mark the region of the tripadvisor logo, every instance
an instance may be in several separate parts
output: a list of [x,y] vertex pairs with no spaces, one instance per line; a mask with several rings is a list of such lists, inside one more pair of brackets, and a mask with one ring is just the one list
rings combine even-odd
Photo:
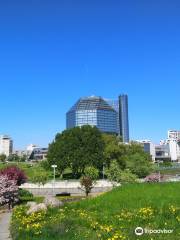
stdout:
[[146,229],[148,228],[143,229],[142,227],[137,227],[135,230],[135,234],[138,236],[140,236],[144,234],[172,234],[173,232],[173,231],[171,228],[170,230],[166,229]]
[[135,234],[138,236],[140,236],[144,234],[144,229],[140,227],[137,227],[135,230]]

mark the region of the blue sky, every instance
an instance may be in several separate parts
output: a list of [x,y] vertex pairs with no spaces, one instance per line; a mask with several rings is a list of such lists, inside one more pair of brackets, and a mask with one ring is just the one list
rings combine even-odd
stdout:
[[16,148],[23,148],[30,143],[35,143],[45,147],[52,140],[55,134],[65,128],[65,113],[75,102],[81,96],[97,95],[109,98],[116,98],[121,93],[128,93],[129,99],[130,135],[132,139],[151,139],[156,142],[166,137],[168,129],[180,129],[179,121],[180,117],[179,105],[180,99],[179,91],[180,87],[180,1],[170,0],[121,0],[75,0],[26,0],[9,0],[0,2],[0,98],[0,133],[8,133],[14,138]]

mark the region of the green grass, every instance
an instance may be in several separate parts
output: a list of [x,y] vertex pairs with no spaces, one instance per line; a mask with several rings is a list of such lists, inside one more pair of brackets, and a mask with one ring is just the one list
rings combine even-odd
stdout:
[[[42,167],[40,162],[34,163],[33,164],[25,162],[10,162],[8,163],[0,163],[0,170],[8,166],[16,166],[23,170],[28,178],[29,183],[37,173],[45,173],[47,176],[49,181],[53,179],[53,170],[46,170]],[[63,177],[64,180],[74,179],[72,172],[70,168],[66,168],[64,172]],[[56,172],[56,180],[57,180],[61,179],[60,175]]]
[[32,163],[34,164],[20,162],[18,163],[13,163],[9,162],[8,164],[4,164],[0,163],[0,169],[2,169],[8,166],[16,166],[23,170],[28,178],[28,181],[31,181],[36,174],[37,176],[37,173],[46,173],[48,177],[48,179],[53,179],[52,171],[48,171],[43,168],[40,164],[41,163]]
[[175,169],[177,168],[173,169],[166,169],[160,170],[161,175],[162,174],[164,174],[167,175],[165,174],[169,175],[173,175],[180,174],[180,169]]
[[[83,239],[92,240],[100,239],[103,240],[117,240],[115,239],[128,240],[151,240],[180,240],[180,183],[157,183],[155,184],[141,184],[125,185],[95,198],[86,199],[76,203],[67,203],[63,209],[50,209],[45,213],[38,219],[35,218],[38,216],[26,216],[24,207],[22,207],[15,209],[12,220],[12,230],[13,236],[13,240],[28,240],[32,239],[37,240],[85,240]],[[157,229],[171,229],[175,231],[171,234],[145,235],[138,237],[134,234],[134,229],[139,226],[144,228]],[[38,223],[40,225],[32,225]],[[27,222],[29,226],[27,229]]]

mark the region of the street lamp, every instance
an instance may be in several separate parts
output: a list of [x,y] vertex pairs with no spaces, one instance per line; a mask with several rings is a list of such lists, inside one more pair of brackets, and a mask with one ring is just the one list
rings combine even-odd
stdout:
[[54,196],[55,184],[55,171],[57,167],[57,165],[51,165],[51,166],[53,169],[53,194]]

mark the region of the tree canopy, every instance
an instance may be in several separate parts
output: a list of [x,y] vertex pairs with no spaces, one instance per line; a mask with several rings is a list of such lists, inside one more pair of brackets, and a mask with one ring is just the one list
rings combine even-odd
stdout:
[[104,165],[106,169],[109,169],[112,162],[114,161],[118,164],[118,168],[122,171],[126,171],[126,175],[130,173],[134,174],[141,178],[147,176],[152,170],[152,163],[150,155],[144,152],[143,146],[135,142],[131,142],[128,144],[123,143],[121,138],[117,136],[102,133],[95,127],[94,127],[88,125],[80,127],[77,127],[63,131],[62,133],[57,134],[54,141],[49,145],[49,149],[47,157],[47,164],[49,167],[53,164],[56,164],[59,172],[61,175],[67,168],[71,170],[74,177],[79,177],[83,175],[85,168],[89,166],[94,167],[98,169],[101,174]]
[[47,158],[49,164],[57,164],[58,169],[61,174],[67,168],[71,169],[74,176],[83,174],[86,166],[92,166],[98,169],[101,169],[103,164],[104,143],[101,132],[95,127],[92,127],[88,125],[87,126],[77,127],[63,131],[62,133],[56,135],[55,140],[50,144],[48,153]]

